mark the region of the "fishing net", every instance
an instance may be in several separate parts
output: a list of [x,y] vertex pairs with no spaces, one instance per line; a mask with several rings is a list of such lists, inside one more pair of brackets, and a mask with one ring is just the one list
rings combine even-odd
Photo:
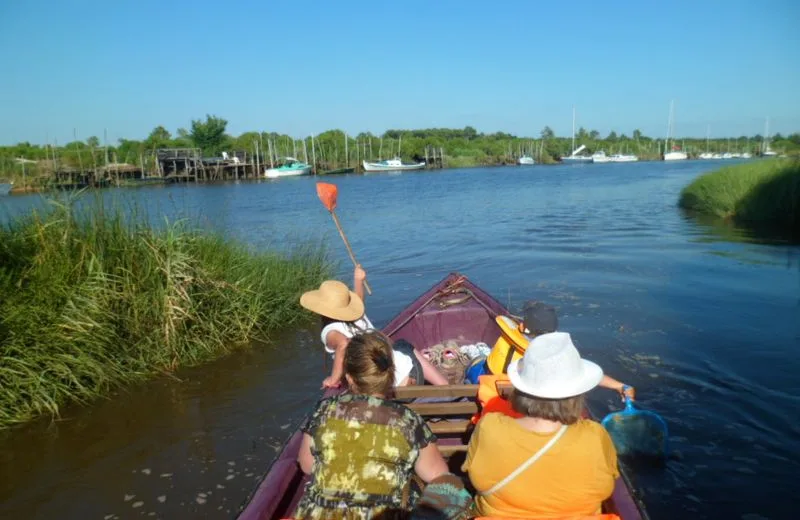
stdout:
[[610,414],[601,422],[610,435],[617,451],[620,456],[631,456],[657,458],[665,458],[668,452],[668,432],[666,423],[660,416],[652,412],[635,409],[629,402],[625,410]]

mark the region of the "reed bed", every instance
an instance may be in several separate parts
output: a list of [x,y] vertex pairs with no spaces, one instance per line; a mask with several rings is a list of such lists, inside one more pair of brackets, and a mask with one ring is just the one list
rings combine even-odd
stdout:
[[258,251],[214,233],[205,232],[185,220],[153,226],[146,219],[98,201],[80,209],[74,204],[56,204],[47,213],[35,212],[0,226],[0,429],[46,413],[55,417],[66,403],[90,401],[123,384],[171,371],[179,366],[202,363],[255,340],[267,339],[268,333],[304,318],[297,302],[300,293],[329,276],[331,268],[322,245],[305,245],[286,255]]
[[738,224],[787,233],[796,239],[800,233],[800,159],[790,158],[788,159],[767,159],[749,162],[726,167],[699,177],[683,189],[678,204],[683,208],[732,220]]

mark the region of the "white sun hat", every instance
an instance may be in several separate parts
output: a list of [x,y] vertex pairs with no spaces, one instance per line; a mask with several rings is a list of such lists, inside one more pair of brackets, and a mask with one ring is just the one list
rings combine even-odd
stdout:
[[582,394],[597,386],[603,377],[603,370],[596,364],[581,358],[568,333],[554,332],[537,336],[531,340],[522,358],[511,363],[508,368],[508,375],[513,387],[524,393],[538,397],[552,399],[564,399]]

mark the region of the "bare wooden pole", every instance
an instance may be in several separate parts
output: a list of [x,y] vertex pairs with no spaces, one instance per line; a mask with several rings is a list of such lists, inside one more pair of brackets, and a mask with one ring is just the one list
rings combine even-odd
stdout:
[[312,159],[313,162],[312,169],[315,175],[316,175],[317,171],[317,163],[316,156],[315,143],[313,133],[311,136]]
[[297,153],[296,140],[292,138],[293,154],[292,156],[296,158],[297,157]]
[[382,160],[382,151],[383,143],[383,139],[381,136],[380,140],[379,151],[379,155],[378,159],[381,160]]
[[345,135],[344,139],[345,147],[345,167],[349,167],[349,163],[348,142],[348,137],[346,132]]
[[306,142],[306,138],[303,138],[302,142],[303,144],[303,152],[304,162],[307,163],[308,163],[308,156]]
[[[83,170],[82,155],[80,151],[80,147],[78,145],[77,150],[81,174],[83,174]],[[74,140],[77,144],[77,132],[75,128],[73,128],[73,132]]]

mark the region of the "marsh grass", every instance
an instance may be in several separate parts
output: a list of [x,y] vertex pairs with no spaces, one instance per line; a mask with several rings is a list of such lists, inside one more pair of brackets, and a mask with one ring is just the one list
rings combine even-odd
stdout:
[[684,188],[680,196],[679,205],[686,209],[731,220],[738,224],[784,232],[795,238],[800,234],[800,159],[770,159],[749,162],[731,166],[703,175]]
[[107,394],[116,386],[189,365],[202,363],[304,318],[296,300],[302,291],[317,285],[329,275],[331,266],[321,245],[304,245],[287,254],[261,253],[215,233],[201,230],[185,220],[154,226],[143,216],[117,207],[106,207],[99,198],[92,204],[53,203],[48,212],[35,212],[0,226],[0,428],[43,414],[58,415],[61,406],[70,402],[85,402]]

